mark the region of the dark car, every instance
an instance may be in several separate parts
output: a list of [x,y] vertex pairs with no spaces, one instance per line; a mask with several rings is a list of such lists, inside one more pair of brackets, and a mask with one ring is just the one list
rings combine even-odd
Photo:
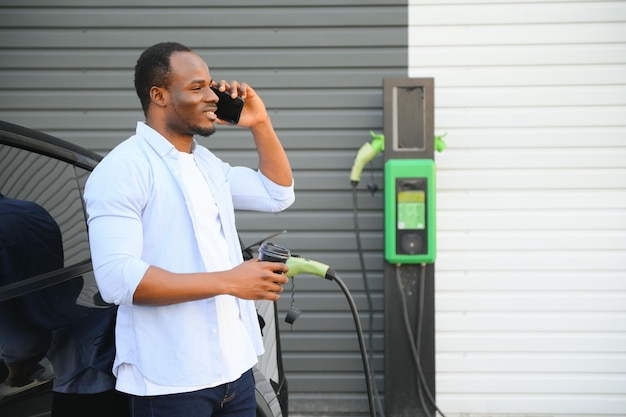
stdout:
[[[103,302],[96,285],[91,264],[83,193],[86,180],[102,156],[65,141],[31,129],[0,121],[0,415],[14,417],[81,415],[123,416],[128,414],[125,396],[114,390],[114,379],[111,370],[114,354],[114,327],[116,306]],[[287,416],[287,386],[283,371],[275,302],[256,302],[266,351],[255,368],[257,416],[272,417]],[[245,258],[253,257],[253,248],[241,246]]]

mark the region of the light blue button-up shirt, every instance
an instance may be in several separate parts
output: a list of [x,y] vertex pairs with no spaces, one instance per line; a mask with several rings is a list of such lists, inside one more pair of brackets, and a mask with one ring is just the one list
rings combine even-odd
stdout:
[[[213,298],[164,306],[139,306],[132,303],[134,292],[149,266],[153,265],[172,272],[185,273],[206,271],[195,236],[194,220],[187,206],[181,184],[178,152],[172,144],[144,123],[138,123],[136,134],[113,149],[94,170],[87,181],[85,192],[91,250],[95,276],[102,296],[105,300],[119,305],[116,331],[116,356],[113,372],[122,363],[134,364],[147,379],[157,384],[168,386],[206,385],[220,379],[219,347],[215,306]],[[194,141],[193,150],[196,161],[212,192],[218,208],[222,228],[230,250],[230,264],[234,267],[243,261],[235,223],[235,209],[277,212],[289,207],[294,201],[294,188],[275,184],[260,173],[249,168],[231,166]],[[256,311],[252,301],[238,299],[240,314],[258,356],[264,352]]]

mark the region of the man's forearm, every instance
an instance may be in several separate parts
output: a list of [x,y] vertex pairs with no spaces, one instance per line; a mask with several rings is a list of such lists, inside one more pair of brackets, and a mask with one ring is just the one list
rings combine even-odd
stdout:
[[293,183],[293,176],[289,161],[281,143],[273,128],[271,121],[269,117],[264,121],[251,128],[259,156],[259,169],[267,178],[280,185],[289,186]]

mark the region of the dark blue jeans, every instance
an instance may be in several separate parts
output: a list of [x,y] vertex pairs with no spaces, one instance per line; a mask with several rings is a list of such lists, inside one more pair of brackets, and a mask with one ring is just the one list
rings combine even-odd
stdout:
[[254,417],[256,413],[255,384],[252,370],[248,370],[236,381],[211,388],[190,392],[177,394],[154,396],[130,396],[131,417]]

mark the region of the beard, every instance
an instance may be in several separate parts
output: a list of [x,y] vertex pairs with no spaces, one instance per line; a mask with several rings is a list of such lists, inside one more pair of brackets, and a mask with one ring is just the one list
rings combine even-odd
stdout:
[[205,128],[198,126],[189,126],[190,130],[190,133],[204,137],[208,137],[215,133],[216,131],[215,125],[213,125],[213,126]]

